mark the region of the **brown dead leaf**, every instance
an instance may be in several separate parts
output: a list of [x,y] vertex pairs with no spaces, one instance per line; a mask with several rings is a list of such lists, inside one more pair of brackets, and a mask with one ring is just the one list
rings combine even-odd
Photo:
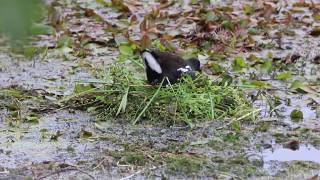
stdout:
[[63,25],[64,20],[62,8],[57,6],[58,7],[54,6],[50,6],[52,7],[49,7],[48,14],[49,21],[51,26],[55,28],[57,30],[55,31],[60,31]]
[[147,30],[147,20],[145,19],[140,23],[139,28],[140,26],[140,32],[143,33],[141,32],[146,32]]
[[95,15],[95,13],[93,9],[87,8],[82,9],[84,10],[86,18],[87,17],[91,17]]
[[313,63],[318,64],[320,64],[320,55],[318,55],[314,57],[313,62]]
[[[126,3],[122,0],[111,0],[112,3],[113,4],[111,5],[115,7],[121,11],[130,13],[135,11],[135,10],[134,8],[132,12],[130,9],[131,8],[135,7],[130,5],[128,6],[129,5],[125,4]],[[128,7],[130,6],[130,8]]]
[[174,37],[168,34],[164,34],[163,36],[162,34],[162,37],[164,40],[171,41],[173,38]]
[[320,27],[315,27],[315,29],[314,27],[310,33],[308,33],[312,36],[317,37],[320,35]]
[[300,142],[296,140],[292,140],[294,141],[291,141],[285,144],[284,147],[292,150],[298,150],[300,146]]
[[161,3],[161,5],[159,7],[160,10],[165,9],[175,4],[175,1],[167,1],[163,3]]
[[154,19],[156,19],[159,14],[160,14],[160,8],[155,6],[153,8],[152,6],[152,11],[148,14]]
[[263,9],[260,13],[260,16],[265,17],[263,18],[269,19],[271,16],[274,10],[273,6],[267,3],[263,3],[264,7],[263,5]]
[[292,14],[289,12],[287,12],[285,18],[282,22],[283,23],[287,25],[291,23],[293,20]]
[[151,43],[151,41],[148,35],[144,34],[146,35],[143,35],[140,41],[141,50],[142,49],[146,49],[150,47]]
[[130,25],[133,25],[138,24],[138,19],[136,15],[134,14],[129,18],[130,20]]
[[137,1],[127,1],[126,0],[125,5],[129,10],[131,13],[138,12],[139,11],[138,7],[142,6],[141,2]]
[[288,64],[295,63],[297,59],[298,59],[302,56],[298,54],[293,53],[295,54],[291,54],[291,53],[287,55],[284,59],[285,64]]
[[317,174],[309,178],[306,179],[308,180],[318,180],[319,179],[319,175]]
[[122,32],[123,30],[118,28],[116,24],[111,23],[110,18],[106,15],[96,10],[88,8],[80,8],[85,11],[86,16],[90,17],[94,17],[98,19],[100,21],[104,22],[104,25],[106,26],[105,30],[106,29],[110,32]]
[[308,3],[304,0],[300,0],[300,1],[293,4],[293,7],[308,7],[312,5]]

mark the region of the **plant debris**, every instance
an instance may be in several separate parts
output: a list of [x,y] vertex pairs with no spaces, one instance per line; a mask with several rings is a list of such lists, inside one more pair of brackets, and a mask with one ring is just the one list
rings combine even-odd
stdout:
[[[69,105],[82,103],[88,108],[93,109],[99,115],[100,119],[113,119],[116,117],[130,120],[134,123],[142,119],[164,122],[171,124],[179,123],[183,122],[191,126],[198,122],[217,119],[223,119],[233,117],[239,117],[253,110],[249,102],[242,91],[234,86],[224,85],[219,85],[219,83],[211,80],[207,77],[199,74],[195,80],[185,75],[180,83],[164,86],[152,86],[147,84],[146,81],[136,76],[127,68],[120,64],[116,64],[111,66],[107,75],[109,79],[98,88],[93,88],[80,93],[69,99]],[[93,102],[86,104],[83,102]]]

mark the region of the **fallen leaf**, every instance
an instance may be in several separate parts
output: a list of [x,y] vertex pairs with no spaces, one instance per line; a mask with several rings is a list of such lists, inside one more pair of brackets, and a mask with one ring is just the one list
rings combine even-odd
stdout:
[[300,142],[296,140],[292,140],[294,141],[291,141],[285,144],[284,147],[292,150],[298,150],[300,146]]
[[309,34],[312,36],[316,37],[320,35],[320,27],[317,27],[313,28],[311,32]]

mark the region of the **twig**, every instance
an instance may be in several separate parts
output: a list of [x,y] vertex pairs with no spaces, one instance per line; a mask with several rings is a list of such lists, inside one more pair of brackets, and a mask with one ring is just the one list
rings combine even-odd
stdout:
[[88,176],[92,179],[95,180],[95,177],[86,172],[82,170],[77,168],[78,167],[71,166],[74,168],[67,168],[58,170],[51,173],[38,178],[38,180],[41,180],[49,177],[53,175],[69,171],[78,171],[82,173],[87,175]]
[[231,179],[229,178],[234,179],[240,179],[240,180],[244,179],[236,175],[226,172],[220,171],[219,175],[220,175],[226,178],[227,179]]
[[4,170],[0,172],[0,174],[10,174],[10,173],[5,167]]
[[217,130],[223,129],[224,128],[228,126],[234,122],[239,121],[251,115],[261,111],[263,109],[257,109],[244,115],[238,118],[232,120],[226,124],[222,126],[217,128]]
[[117,163],[118,168],[119,167],[132,167],[132,165],[124,164],[120,164],[119,160]]
[[103,164],[106,160],[104,157],[93,169],[94,171],[96,169]]
[[127,180],[141,173],[143,171],[141,170],[138,171],[126,177],[119,179],[122,180]]
[[162,167],[166,165],[162,165],[160,166],[155,166],[151,168],[145,168],[141,170],[139,170],[130,175],[120,179],[121,180],[127,180],[143,172],[148,169],[149,170],[154,170],[161,167]]

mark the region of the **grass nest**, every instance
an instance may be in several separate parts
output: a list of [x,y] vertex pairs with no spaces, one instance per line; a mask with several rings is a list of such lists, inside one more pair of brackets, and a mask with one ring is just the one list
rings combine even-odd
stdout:
[[106,79],[99,83],[98,87],[86,86],[85,90],[79,91],[74,95],[68,99],[68,105],[72,104],[78,107],[85,107],[96,113],[100,119],[122,119],[129,120],[135,123],[142,120],[161,122],[165,122],[169,124],[185,123],[191,126],[196,123],[209,120],[231,118],[236,118],[252,111],[251,105],[241,90],[232,86],[226,85],[220,85],[216,82],[214,82],[204,75],[199,74],[194,80],[187,76],[182,78],[180,83],[165,86],[159,85],[154,86],[148,85],[144,79],[133,75],[132,71],[128,68],[121,64],[115,64],[109,68]]

